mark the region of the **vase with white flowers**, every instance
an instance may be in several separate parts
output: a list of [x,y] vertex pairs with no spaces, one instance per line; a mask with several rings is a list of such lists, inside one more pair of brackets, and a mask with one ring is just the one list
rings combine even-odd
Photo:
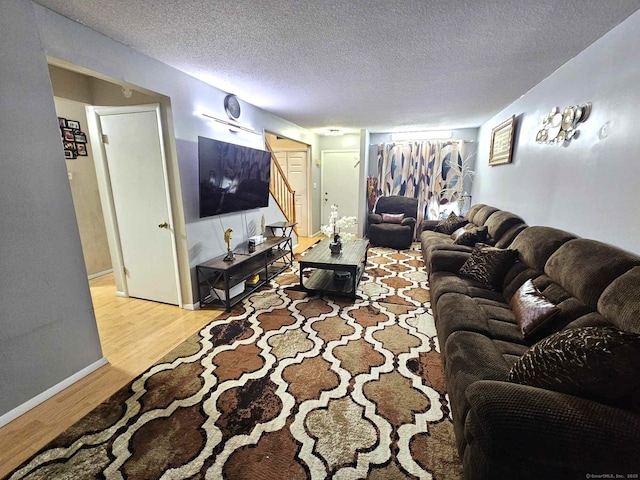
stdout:
[[321,226],[321,230],[324,235],[332,239],[330,246],[332,253],[340,253],[342,246],[342,240],[347,240],[355,238],[355,234],[346,232],[342,233],[340,229],[352,227],[357,225],[357,219],[354,215],[349,217],[345,216],[338,218],[338,205],[334,203],[331,207],[331,211],[328,224]]

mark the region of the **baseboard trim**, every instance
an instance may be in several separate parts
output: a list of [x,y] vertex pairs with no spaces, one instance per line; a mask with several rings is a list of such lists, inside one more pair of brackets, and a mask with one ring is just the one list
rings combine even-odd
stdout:
[[183,304],[182,308],[188,310],[196,310],[200,309],[200,304],[198,303],[194,303],[196,304]]
[[113,273],[113,269],[109,269],[107,270],[88,275],[88,279],[91,280],[108,274]]
[[104,356],[102,358],[86,367],[50,388],[1,416],[0,417],[0,428],[42,403],[76,382],[108,363],[108,361]]
[[128,297],[124,292],[120,291],[116,291],[116,295],[117,297],[121,297],[128,298]]

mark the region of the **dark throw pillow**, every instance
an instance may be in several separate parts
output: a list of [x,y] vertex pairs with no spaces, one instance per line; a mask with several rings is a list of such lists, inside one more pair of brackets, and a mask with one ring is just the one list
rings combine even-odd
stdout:
[[400,224],[404,218],[404,214],[401,213],[399,214],[382,213],[382,221],[386,223],[391,223]]
[[479,282],[488,288],[496,290],[500,288],[507,273],[517,258],[517,250],[505,249],[501,249],[481,243],[477,243],[469,257],[459,270],[459,275]]
[[467,228],[468,225],[465,226],[458,229],[451,234],[451,238],[455,241],[453,243],[457,245],[461,245],[473,247],[478,243],[486,242],[487,231],[487,227],[477,227]]
[[556,305],[552,303],[536,288],[531,279],[529,279],[515,292],[510,301],[510,306],[522,333],[525,338],[529,337],[538,329],[547,323],[560,310]]
[[612,327],[581,327],[562,331],[552,335],[537,343],[516,362],[511,369],[507,379],[511,382],[543,388],[592,400],[622,408],[639,411],[640,373],[640,335],[622,331]]
[[459,228],[463,226],[468,222],[464,219],[452,212],[447,218],[438,223],[434,229],[434,231],[450,235]]

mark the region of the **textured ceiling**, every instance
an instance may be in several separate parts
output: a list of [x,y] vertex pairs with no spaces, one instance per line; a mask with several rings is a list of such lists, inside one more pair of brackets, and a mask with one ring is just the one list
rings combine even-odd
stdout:
[[640,8],[640,0],[237,0],[110,0],[106,2],[79,0],[36,0],[40,4],[161,61],[292,122],[318,132],[329,127],[351,129],[367,128],[373,132],[425,128],[476,128]]

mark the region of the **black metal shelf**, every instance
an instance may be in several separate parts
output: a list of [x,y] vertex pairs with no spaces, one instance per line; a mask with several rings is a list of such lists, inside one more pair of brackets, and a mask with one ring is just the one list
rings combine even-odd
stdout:
[[[202,309],[208,306],[217,307],[224,306],[228,311],[252,292],[256,291],[293,264],[293,257],[292,240],[290,236],[268,237],[264,243],[257,245],[254,252],[248,253],[237,253],[233,262],[224,262],[225,254],[211,259],[196,266],[199,301]],[[244,290],[231,297],[231,290],[244,281]],[[256,275],[257,274],[261,277],[256,284],[247,285],[246,280]],[[214,288],[224,292],[224,299],[216,293]]]

